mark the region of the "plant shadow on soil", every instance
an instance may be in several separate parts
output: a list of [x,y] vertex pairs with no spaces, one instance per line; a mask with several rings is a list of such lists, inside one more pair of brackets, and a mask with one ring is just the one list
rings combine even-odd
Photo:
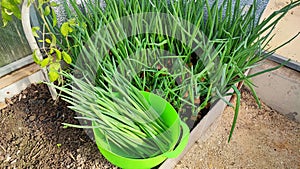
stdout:
[[63,128],[62,123],[78,124],[78,120],[74,119],[75,113],[71,110],[67,108],[67,102],[61,101],[54,103],[46,85],[44,84],[35,85],[33,84],[10,100],[14,103],[1,110],[0,119],[1,120],[0,127],[0,168],[117,168],[109,163],[99,152],[96,145],[87,135],[84,130],[75,128]]

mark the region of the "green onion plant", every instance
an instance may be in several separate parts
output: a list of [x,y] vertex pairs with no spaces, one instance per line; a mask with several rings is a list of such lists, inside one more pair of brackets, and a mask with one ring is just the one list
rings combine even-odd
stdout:
[[[129,109],[141,118],[148,118],[142,112],[148,108],[138,94],[137,90],[144,91],[152,91],[156,90],[175,107],[178,112],[183,112],[184,106],[190,106],[193,115],[196,115],[219,99],[225,100],[225,96],[236,94],[237,98],[233,123],[228,142],[232,135],[238,114],[240,101],[240,92],[235,85],[242,81],[249,87],[260,106],[259,100],[254,90],[251,78],[260,74],[277,69],[283,65],[250,75],[244,74],[247,70],[253,68],[261,61],[268,58],[279,48],[290,42],[293,38],[274,49],[268,51],[266,46],[272,38],[272,32],[280,20],[285,16],[287,12],[300,4],[300,0],[292,2],[260,22],[256,21],[257,11],[257,4],[255,0],[248,10],[240,4],[239,0],[234,1],[230,0],[220,2],[216,0],[211,6],[208,0],[200,1],[188,1],[184,0],[170,1],[151,0],[147,1],[131,0],[112,0],[106,1],[106,7],[102,8],[96,4],[101,2],[86,0],[81,8],[77,6],[75,0],[70,0],[72,9],[65,4],[65,9],[68,15],[68,20],[76,23],[67,25],[74,30],[66,36],[61,36],[62,28],[51,28],[60,39],[59,46],[63,49],[68,49],[73,59],[72,67],[83,75],[78,77],[73,76],[71,72],[61,72],[61,74],[71,81],[68,85],[57,88],[65,93],[62,97],[71,104],[71,108],[82,114],[81,118],[97,122],[96,127],[106,130],[107,139],[131,152],[131,146],[138,145],[142,146],[137,152],[143,157],[148,153],[152,151],[151,147],[156,146],[160,148],[167,144],[167,140],[156,140],[148,144],[137,141],[131,142],[127,134],[139,139],[161,132],[165,129],[159,122],[141,127],[130,118]],[[153,27],[159,32],[169,32],[168,34],[150,33],[134,34],[114,43],[121,35],[115,32],[122,26],[113,23],[120,18],[137,14],[142,14],[148,12],[163,13],[172,17],[166,18],[156,18],[143,28],[148,29]],[[133,57],[135,53],[148,49],[159,51],[167,51],[171,54],[164,53],[156,62],[148,62],[146,55],[156,57],[155,53],[145,53],[139,57]],[[174,59],[179,61],[178,71],[171,71],[159,60],[162,59],[166,61]],[[115,90],[120,93],[125,93],[124,97],[131,99],[124,102],[114,96]],[[136,33],[138,26],[131,22],[132,31]],[[100,30],[109,28],[107,33],[99,35]],[[174,37],[177,32],[181,32],[180,39]],[[187,27],[182,26],[182,20],[188,22]],[[83,60],[77,60],[80,54],[84,54]],[[136,71],[136,67],[141,67],[143,71]],[[121,66],[126,59],[126,68]],[[128,112],[123,111],[124,107],[128,107]],[[128,71],[132,76],[128,80]],[[234,93],[227,93],[232,88]],[[118,75],[110,73],[116,71]],[[47,18],[51,21],[51,15]],[[229,106],[233,105],[226,101]],[[166,26],[172,24],[171,28]],[[92,63],[93,66],[85,63]],[[174,23],[174,19],[179,21]],[[167,28],[172,30],[166,31]]]

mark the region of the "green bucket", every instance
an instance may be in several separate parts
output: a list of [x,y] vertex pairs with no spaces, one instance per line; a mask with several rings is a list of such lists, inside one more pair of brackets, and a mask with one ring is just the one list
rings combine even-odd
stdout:
[[[143,159],[129,158],[116,153],[105,149],[103,146],[103,136],[100,131],[96,128],[92,129],[94,130],[95,140],[99,150],[105,158],[113,164],[121,168],[128,169],[149,169],[154,167],[158,165],[168,158],[176,158],[184,149],[187,144],[189,137],[189,128],[185,123],[181,121],[176,111],[169,102],[159,96],[152,93],[142,91],[141,93],[149,103],[157,112],[161,112],[160,117],[169,128],[172,132],[172,143],[170,144],[169,151],[166,152],[157,156]],[[179,142],[180,135],[182,136]],[[178,145],[176,146],[177,141]]]

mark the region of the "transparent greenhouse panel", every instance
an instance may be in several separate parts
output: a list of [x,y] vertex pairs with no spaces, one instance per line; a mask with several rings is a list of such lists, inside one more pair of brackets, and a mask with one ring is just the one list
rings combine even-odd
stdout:
[[24,34],[21,23],[19,20],[15,19],[14,21],[9,23],[6,27],[0,27],[0,68],[11,63],[27,56],[31,54],[32,53]]

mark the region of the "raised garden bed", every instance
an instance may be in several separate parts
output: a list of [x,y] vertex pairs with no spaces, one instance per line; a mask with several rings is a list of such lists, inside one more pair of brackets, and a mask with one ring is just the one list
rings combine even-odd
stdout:
[[[69,128],[64,129],[61,122],[78,123],[73,117],[75,113],[66,108],[67,103],[61,102],[55,105],[49,94],[47,86],[33,84],[11,99],[13,103],[4,109],[0,110],[1,125],[0,136],[0,168],[80,168],[85,169],[94,168],[105,169],[118,168],[113,166],[101,156],[95,144],[86,134],[82,129]],[[297,166],[297,157],[299,154],[296,147],[299,142],[296,141],[299,136],[299,124],[291,122],[264,105],[262,109],[258,109],[254,99],[251,95],[249,91],[242,90],[242,103],[240,120],[237,125],[237,130],[231,143],[227,144],[227,138],[231,124],[227,119],[232,119],[232,114],[233,110],[230,107],[223,115],[224,120],[219,120],[209,129],[209,133],[203,133],[204,140],[196,143],[192,147],[177,166],[178,169],[185,167],[204,167],[225,165],[234,167],[250,165],[259,167],[271,165],[264,161],[273,161],[271,166],[277,167],[289,167]],[[244,156],[251,157],[253,163],[249,163],[248,159]],[[236,154],[244,154],[236,157]],[[254,138],[254,143],[250,140]]]
[[[174,148],[169,146],[170,136],[166,131],[172,124],[160,120],[168,121],[164,114],[157,117],[159,110],[165,106],[159,105],[155,111],[149,107],[150,101],[140,95],[141,91],[149,91],[154,92],[158,90],[162,96],[175,107],[184,122],[201,122],[194,128],[188,149],[222,112],[225,107],[225,103],[234,107],[229,101],[234,92],[237,96],[234,119],[229,137],[230,141],[236,122],[240,103],[240,93],[235,84],[244,82],[256,96],[249,78],[274,69],[270,69],[248,76],[244,76],[245,71],[253,67],[258,61],[266,59],[270,53],[261,53],[261,46],[268,42],[269,36],[257,37],[276,25],[278,20],[270,22],[277,13],[281,17],[292,7],[296,6],[300,2],[294,2],[258,25],[256,24],[255,5],[247,9],[236,3],[234,5],[223,2],[219,10],[219,4],[214,3],[210,9],[208,2],[197,4],[186,3],[162,4],[156,0],[156,4],[148,3],[146,8],[142,8],[135,2],[112,1],[108,3],[105,10],[91,3],[81,9],[73,0],[72,6],[75,10],[76,15],[72,16],[73,11],[68,8],[65,8],[71,17],[60,28],[56,27],[55,15],[50,15],[51,11],[50,7],[56,7],[53,3],[45,3],[37,5],[47,29],[50,40],[44,36],[42,40],[44,44],[42,48],[44,57],[34,51],[33,58],[43,69],[44,75],[48,74],[50,81],[67,82],[66,85],[58,85],[48,84],[57,88],[62,92],[62,98],[71,104],[71,108],[79,113],[84,123],[77,125],[64,121],[65,126],[88,128],[92,127],[99,131],[101,140],[105,144],[108,151],[120,152],[125,157],[144,159],[172,154]],[[150,49],[155,50],[169,50],[174,54],[159,53],[167,59],[163,61],[154,53],[141,53],[136,58],[131,56]],[[192,28],[174,17],[182,17],[182,13],[186,14],[185,18],[197,26]],[[166,161],[160,168],[173,167],[178,159]],[[126,26],[139,25],[132,28],[133,32],[119,32],[119,24],[127,30]],[[62,71],[61,60],[71,65],[72,70]],[[160,9],[155,16],[140,14],[151,9],[155,10]],[[125,22],[118,23],[118,19],[129,12],[133,18],[125,18]],[[146,32],[138,32],[143,25],[140,21],[144,21],[150,26],[146,28]],[[191,110],[190,114],[180,113],[187,110],[183,105],[188,105]],[[96,25],[100,24],[102,26],[94,28],[90,18],[85,17],[93,17]],[[60,117],[57,112],[44,111],[52,116]],[[129,59],[134,61],[122,68],[123,63]],[[167,69],[169,64],[175,65],[175,71]],[[29,121],[33,121],[38,117],[33,115],[28,117]],[[204,19],[204,8],[208,10],[207,16],[208,20]],[[169,58],[177,58],[179,62],[172,62]],[[164,28],[171,25],[179,29]],[[206,112],[211,107],[210,112],[201,120]],[[168,16],[161,14],[165,11],[170,12]],[[24,95],[19,95],[17,99],[21,101]],[[63,144],[57,143],[57,148],[61,148]],[[202,11],[201,17],[196,13],[200,10]],[[83,14],[82,10],[87,10],[87,15]],[[6,101],[10,104],[14,102],[11,100]],[[235,9],[232,17],[231,9]],[[172,32],[163,32],[166,30],[172,30]],[[215,102],[220,99],[225,102]],[[39,121],[45,121],[44,116]],[[10,156],[5,161],[11,161]],[[199,9],[194,8],[200,6],[204,7]],[[178,33],[183,37],[177,38]],[[151,29],[153,24],[155,32]],[[145,17],[143,19],[134,17]],[[137,15],[133,14],[138,10]],[[158,58],[153,62],[153,58]],[[153,142],[148,140],[153,138]],[[60,104],[61,100],[56,104]]]

